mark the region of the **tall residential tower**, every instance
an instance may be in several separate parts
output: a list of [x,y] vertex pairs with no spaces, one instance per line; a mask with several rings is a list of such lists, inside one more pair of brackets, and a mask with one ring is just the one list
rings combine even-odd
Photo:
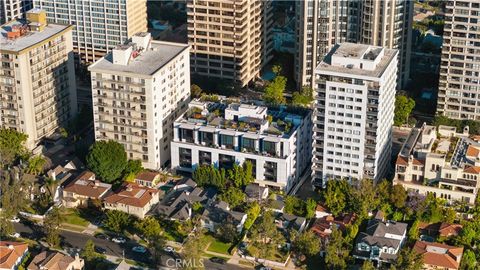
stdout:
[[444,115],[450,118],[459,119],[463,119],[480,120],[480,9],[480,1],[448,1],[446,7],[441,66],[437,108],[438,114]]

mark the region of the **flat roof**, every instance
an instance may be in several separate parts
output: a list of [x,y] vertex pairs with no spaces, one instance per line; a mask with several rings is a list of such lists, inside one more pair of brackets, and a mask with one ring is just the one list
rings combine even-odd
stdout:
[[373,77],[381,77],[388,66],[391,62],[397,55],[398,51],[394,49],[384,49],[384,55],[376,66],[374,70],[361,69],[353,67],[351,68],[336,65],[332,65],[332,56],[349,58],[356,59],[368,59],[368,57],[366,56],[362,58],[363,55],[369,48],[374,50],[372,53],[378,53],[377,49],[382,48],[375,46],[361,44],[349,43],[342,43],[335,46],[325,57],[321,63],[317,66],[316,71],[322,71],[339,73],[343,73],[351,75],[355,75]]
[[175,43],[156,41],[151,40],[151,45],[149,49],[141,52],[136,58],[130,60],[127,65],[115,64],[113,62],[112,51],[89,67],[89,70],[94,71],[102,71],[115,73],[119,72],[128,73],[148,75],[152,75],[178,55],[189,47],[189,45],[180,43]]
[[68,28],[73,28],[72,26],[68,25],[53,24],[49,23],[42,31],[29,31],[22,36],[15,39],[7,39],[7,32],[11,32],[13,26],[21,26],[27,24],[27,21],[17,19],[3,24],[0,28],[0,51],[8,51],[19,52],[23,50],[38,44],[62,32]]

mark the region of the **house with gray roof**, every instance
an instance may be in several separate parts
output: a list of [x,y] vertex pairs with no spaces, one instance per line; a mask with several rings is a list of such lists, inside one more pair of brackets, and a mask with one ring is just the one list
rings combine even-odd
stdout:
[[353,256],[358,259],[376,261],[380,264],[381,262],[389,263],[397,259],[398,253],[400,249],[406,241],[407,224],[406,223],[384,220],[383,214],[377,214],[373,219],[369,221],[366,230],[358,234],[354,247]]
[[275,220],[277,227],[286,231],[293,229],[297,231],[297,232],[301,232],[305,229],[306,223],[306,218],[297,216],[295,215],[284,213],[278,213],[278,214],[275,219]]
[[251,183],[246,186],[244,191],[249,202],[256,201],[261,201],[266,200],[269,194],[269,192],[268,187],[263,186],[263,187],[255,183]]
[[240,233],[243,229],[244,224],[246,220],[247,216],[245,213],[236,211],[230,210],[228,203],[220,201],[215,204],[207,207],[203,211],[200,220],[202,226],[212,232],[215,232],[217,228],[221,225],[229,222],[235,225],[238,233]]

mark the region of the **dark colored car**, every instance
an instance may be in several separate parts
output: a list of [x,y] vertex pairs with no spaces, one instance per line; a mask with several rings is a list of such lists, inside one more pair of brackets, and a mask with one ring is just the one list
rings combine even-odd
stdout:
[[98,246],[95,246],[95,252],[102,254],[105,254],[106,253],[106,249]]
[[219,264],[225,264],[226,260],[225,262],[225,259],[218,257],[213,257],[209,259],[211,260],[209,261]]
[[109,240],[110,238],[108,235],[101,233],[97,234],[96,233],[95,238],[106,240]]

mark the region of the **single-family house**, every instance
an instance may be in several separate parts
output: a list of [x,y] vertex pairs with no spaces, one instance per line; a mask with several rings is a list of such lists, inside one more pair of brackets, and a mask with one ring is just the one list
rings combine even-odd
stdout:
[[269,192],[268,187],[263,187],[255,183],[251,183],[246,186],[244,191],[249,202],[255,201],[259,201],[260,202],[267,199],[268,197]]
[[463,227],[461,224],[452,224],[444,222],[439,222],[430,224],[421,222],[419,225],[419,231],[423,234],[425,234],[434,237],[451,237],[458,236],[460,233]]
[[417,241],[412,249],[417,253],[422,254],[423,260],[423,269],[430,270],[440,269],[449,270],[458,270],[460,266],[461,259],[463,254],[463,247],[450,246],[445,244]]
[[220,225],[230,222],[235,225],[238,233],[240,233],[243,229],[244,224],[248,215],[242,212],[234,211],[230,210],[229,206],[226,202],[220,201],[214,205],[204,208],[200,218],[201,226],[207,229],[212,232],[215,232]]
[[43,251],[34,257],[28,266],[26,270],[80,270],[84,269],[84,260],[79,257],[78,254],[73,257],[70,256],[57,251]]
[[102,200],[111,190],[111,184],[103,183],[96,179],[94,173],[89,171],[84,171],[73,181],[66,185],[63,189],[63,197],[62,202],[65,207],[70,208],[81,206],[85,206],[92,200]]
[[156,188],[157,186],[160,182],[161,175],[157,172],[147,171],[142,171],[135,176],[135,182],[136,184],[152,188]]
[[103,199],[105,209],[122,211],[132,215],[134,215],[141,219],[143,219],[148,211],[152,208],[152,206],[159,202],[159,190],[139,185],[135,183],[124,183],[118,190],[108,195]]
[[299,232],[302,232],[305,228],[306,224],[306,220],[304,217],[300,217],[295,215],[284,213],[278,213],[275,219],[278,228],[285,230],[294,229]]
[[23,259],[28,253],[28,244],[19,242],[5,241],[0,241],[0,270],[16,270],[21,263]]

